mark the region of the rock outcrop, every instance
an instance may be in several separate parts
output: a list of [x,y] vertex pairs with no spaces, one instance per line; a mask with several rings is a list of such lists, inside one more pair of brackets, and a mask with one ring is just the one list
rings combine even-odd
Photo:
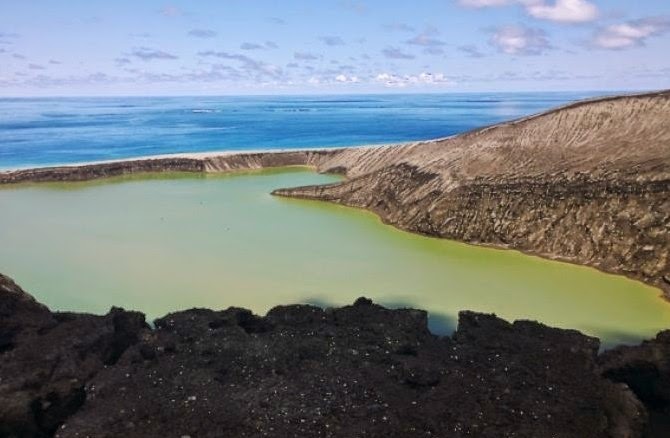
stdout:
[[661,438],[666,437],[670,434],[670,331],[663,331],[653,339],[634,347],[626,346],[621,346],[603,353],[599,359],[601,374],[610,380],[627,384],[647,407],[649,417],[648,436]]
[[0,437],[52,437],[57,429],[67,417],[81,408],[86,398],[85,385],[106,366],[113,365],[129,346],[137,343],[139,333],[147,327],[142,314],[113,309],[105,316],[65,313],[53,313],[25,292],[8,278],[0,274]]
[[639,347],[623,347],[598,356],[599,341],[575,331],[556,329],[531,321],[506,322],[492,315],[461,311],[457,331],[450,337],[438,337],[428,332],[426,312],[412,309],[388,310],[362,298],[353,305],[329,310],[305,305],[275,307],[263,318],[237,307],[221,311],[193,309],[170,314],[155,321],[154,329],[146,325],[142,314],[115,309],[105,316],[51,312],[5,277],[0,275],[0,437],[114,437],[121,436],[274,437],[305,436],[355,437],[499,436],[616,437],[666,436],[669,414],[670,331]]
[[598,99],[580,102],[530,117],[481,129],[447,139],[391,146],[297,151],[187,155],[121,161],[87,165],[29,169],[0,173],[0,184],[49,181],[75,181],[145,172],[218,172],[295,165],[311,166],[322,172],[344,173],[347,178],[342,183],[277,190],[276,195],[324,200],[372,210],[387,223],[409,231],[473,243],[513,248],[545,257],[593,266],[602,270],[629,276],[663,289],[670,299],[670,123],[670,91],[653,93]]

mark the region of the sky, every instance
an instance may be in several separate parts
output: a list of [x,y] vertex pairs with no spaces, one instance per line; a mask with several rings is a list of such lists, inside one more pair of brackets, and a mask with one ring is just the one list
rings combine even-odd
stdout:
[[670,0],[424,0],[402,1],[375,0],[255,0],[182,1],[144,0],[0,0],[0,96],[322,94],[635,90],[670,88]]

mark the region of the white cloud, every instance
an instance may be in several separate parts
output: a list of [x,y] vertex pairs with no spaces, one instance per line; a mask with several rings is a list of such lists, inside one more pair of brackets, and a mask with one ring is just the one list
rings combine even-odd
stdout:
[[540,29],[524,27],[525,26],[503,26],[495,29],[489,43],[503,53],[511,55],[539,55],[551,48],[551,46],[544,31]]
[[342,83],[356,83],[360,82],[358,77],[356,76],[348,76],[344,74],[340,74],[335,77],[335,81]]
[[314,86],[322,85],[327,86],[331,86],[337,84],[357,84],[362,82],[360,78],[355,75],[351,75],[340,73],[334,76],[327,74],[324,72],[317,72],[317,75],[310,76],[307,80],[307,84]]
[[422,72],[416,78],[410,77],[410,80],[417,83],[430,84],[451,84],[452,82],[446,78],[443,73],[439,73],[435,74]]
[[598,48],[614,50],[619,50],[644,45],[647,38],[670,32],[670,19],[658,17],[651,17],[619,24],[611,25],[598,31],[592,40],[592,44]]
[[509,4],[514,2],[514,0],[459,0],[459,3],[463,5],[463,6],[480,8],[481,7],[500,6]]
[[540,19],[566,23],[577,23],[593,21],[598,17],[598,7],[589,0],[556,0],[552,2],[545,0],[457,0],[462,6],[478,8],[510,5],[517,4],[523,6],[527,14],[535,18]]
[[397,75],[384,72],[385,73],[379,73],[374,79],[376,82],[381,83],[386,87],[395,88],[402,88],[413,85],[439,85],[446,86],[453,85],[453,82],[446,77],[443,73],[432,74],[434,73],[423,72],[417,75]]
[[393,80],[394,76],[387,73],[381,73],[377,75],[375,79],[378,82],[388,82]]
[[568,23],[588,22],[597,18],[598,14],[598,8],[593,4],[586,0],[558,0],[552,5],[545,4],[545,1],[528,0],[524,0],[527,13],[535,18]]

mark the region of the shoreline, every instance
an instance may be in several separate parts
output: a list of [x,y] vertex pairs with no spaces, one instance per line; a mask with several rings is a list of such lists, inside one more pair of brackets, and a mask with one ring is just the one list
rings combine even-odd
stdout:
[[[375,211],[361,207],[344,205],[337,203],[327,203],[337,208],[345,210],[354,210],[367,215],[381,226],[387,227],[397,233],[408,233],[412,235],[437,241],[444,241],[464,247],[478,247],[486,250],[510,252],[552,263],[563,263],[604,275],[617,277],[635,282],[638,286],[643,285],[647,290],[634,290],[641,295],[651,294],[655,300],[660,298],[661,302],[654,301],[654,305],[659,306],[670,305],[670,300],[664,295],[663,290],[656,285],[644,281],[640,278],[610,270],[600,269],[594,266],[555,256],[549,256],[531,251],[517,248],[507,245],[497,245],[479,242],[471,242],[432,235],[404,229],[386,221]],[[105,184],[112,184],[130,181],[150,181],[156,178],[169,181],[183,179],[233,178],[239,175],[262,175],[266,172],[301,171],[317,172],[315,166],[296,165],[270,168],[240,169],[211,174],[187,173],[138,173],[98,179],[90,181],[79,181],[63,183],[76,185],[81,184],[83,188]],[[55,309],[62,312],[92,312],[87,309],[75,309],[71,307],[63,306]],[[304,202],[322,204],[323,201],[308,199],[297,199],[298,202]],[[38,187],[39,183],[32,183],[28,182],[16,184],[25,187]],[[566,329],[578,329],[576,325],[558,325]],[[636,286],[630,285],[627,292],[631,293]],[[474,311],[484,311],[475,307]],[[4,274],[13,275],[12,271]],[[538,321],[544,321],[537,316]],[[583,330],[588,334],[588,330],[581,328]],[[486,311],[493,311],[494,307]],[[630,296],[636,296],[632,292]],[[285,198],[291,200],[295,198]]]
[[[442,142],[451,138],[471,131],[467,131],[463,133],[429,139],[400,142],[368,143],[345,146],[322,146],[275,148],[217,150],[198,152],[179,152],[112,159],[107,159],[67,163],[59,163],[40,165],[30,165],[7,168],[0,168],[0,178],[4,173],[57,168],[71,168],[141,161],[171,159],[187,159],[200,160],[221,157],[240,156],[238,155],[281,154],[307,152],[332,152],[356,149],[369,150],[380,148],[405,147],[412,145],[426,144]],[[483,128],[475,128],[478,130]]]
[[[203,159],[230,156],[253,154],[278,154],[304,152],[341,151],[355,149],[372,149],[394,147],[406,147],[412,145],[432,144],[479,133],[484,133],[492,129],[522,123],[554,113],[595,103],[607,102],[631,98],[662,96],[670,94],[670,89],[662,89],[662,90],[634,92],[600,96],[575,101],[523,116],[493,124],[480,127],[454,134],[441,137],[411,141],[389,142],[374,144],[361,144],[345,146],[331,146],[293,147],[272,149],[272,148],[217,150],[198,152],[180,152],[113,159],[88,161],[69,163],[58,163],[35,166],[30,165],[10,168],[0,168],[0,177],[5,173],[43,169],[60,168],[68,168],[139,161],[179,158],[190,159]],[[3,184],[2,178],[0,184]]]
[[[488,247],[516,250],[542,258],[592,267],[602,272],[625,276],[660,290],[664,298],[670,301],[670,274],[661,267],[652,272],[644,266],[652,262],[650,255],[663,261],[664,243],[650,236],[644,244],[639,241],[641,235],[631,234],[625,245],[614,241],[610,243],[620,245],[621,257],[632,247],[648,253],[649,240],[659,247],[659,253],[636,255],[623,264],[596,247],[597,253],[585,257],[564,238],[554,242],[515,240],[515,233],[525,233],[537,225],[525,219],[505,219],[510,235],[491,233],[491,223],[506,216],[510,207],[521,209],[514,214],[523,215],[530,211],[518,202],[533,202],[537,208],[559,219],[572,209],[572,213],[585,212],[595,224],[601,222],[600,213],[606,211],[614,214],[618,208],[616,203],[628,199],[646,203],[650,195],[656,207],[633,208],[629,213],[643,221],[639,215],[653,215],[670,184],[663,159],[654,166],[648,167],[648,162],[637,158],[629,166],[602,172],[576,170],[572,175],[550,170],[551,166],[539,173],[524,175],[524,169],[513,168],[497,176],[470,179],[454,180],[453,173],[461,172],[462,162],[456,161],[460,167],[435,167],[434,161],[441,154],[451,161],[453,153],[468,154],[470,150],[459,145],[486,145],[487,138],[514,143],[514,135],[527,126],[542,126],[568,115],[583,123],[590,113],[602,111],[610,118],[612,108],[620,107],[627,122],[629,108],[643,109],[643,105],[657,105],[662,116],[670,91],[664,91],[601,97],[579,101],[517,119],[442,138],[410,142],[346,147],[294,148],[275,150],[221,151],[170,154],[65,165],[0,171],[0,184],[81,181],[140,173],[185,172],[200,173],[217,173],[291,166],[307,166],[319,172],[345,175],[345,181],[327,186],[313,186],[274,190],[275,195],[326,201],[362,208],[377,214],[383,222],[408,232]],[[433,198],[457,196],[445,206],[445,223],[417,223],[416,219],[431,215],[436,206],[425,204],[426,196],[414,199],[412,193],[418,189],[429,190]],[[399,190],[401,183],[409,199],[397,199],[392,193],[388,201],[394,204],[380,209],[376,203],[380,188],[361,195],[362,187],[382,185],[381,190],[392,192]],[[632,139],[624,135],[636,124],[632,121],[625,126],[591,127],[589,134],[598,138],[597,130],[613,129],[619,142]],[[574,228],[593,224],[580,222],[563,227],[577,239],[592,238]],[[637,113],[642,121],[656,120],[644,110]],[[663,155],[664,140],[657,140],[655,153]],[[455,217],[464,223],[455,228],[449,223]],[[483,210],[468,218],[472,207]],[[646,174],[638,173],[637,166],[645,166]],[[565,199],[568,204],[552,210]],[[465,156],[469,159],[481,160],[477,155]],[[632,149],[622,143],[626,152]],[[491,195],[497,204],[491,206]],[[466,227],[475,228],[463,234]]]
[[[442,237],[435,235],[407,229],[387,221],[376,211],[364,207],[342,204],[336,202],[333,204],[362,211],[373,215],[382,225],[391,227],[397,230],[433,239],[446,240],[460,244],[469,245],[501,251],[514,251],[532,257],[536,257],[544,260],[569,264],[597,271],[604,274],[618,276],[641,283],[653,289],[658,293],[658,297],[666,304],[670,304],[670,294],[659,284],[647,281],[642,277],[589,264],[581,263],[576,259],[554,254],[546,254],[528,249],[518,248],[508,244],[500,244],[472,241],[467,241]],[[319,172],[318,166],[306,164],[292,164],[267,167],[251,167],[231,169],[213,172],[178,172],[186,174],[193,173],[230,174],[277,169],[304,168],[315,172]],[[66,180],[62,182],[71,183],[93,181],[99,181],[110,178],[125,177],[144,174],[150,175],[164,173],[170,173],[170,171],[144,171],[140,170],[122,174],[103,176],[81,180]],[[191,159],[232,158],[250,155],[266,155],[262,152],[239,154],[233,153],[220,155],[207,153],[197,158],[191,154],[181,154],[180,158]],[[299,152],[313,153],[346,151],[352,148],[331,148],[333,149],[309,150],[302,150],[270,151],[271,155]],[[5,183],[2,179],[2,172],[0,172],[0,191],[3,185],[26,184],[39,184],[43,182],[60,182],[62,181],[33,181],[29,180],[13,183]],[[123,163],[127,160],[117,162],[101,163],[86,165],[68,166],[76,169],[109,164]],[[155,157],[135,161],[165,160],[170,157]],[[295,198],[319,202],[325,201],[289,196],[288,199]],[[271,192],[273,196],[287,197],[280,193]],[[392,146],[403,146],[401,145],[388,145]],[[32,170],[38,170],[43,168],[37,168]]]
[[[559,255],[550,255],[544,254],[530,250],[517,248],[507,244],[495,244],[483,242],[466,241],[447,238],[421,232],[409,230],[388,222],[376,212],[367,208],[358,206],[354,206],[333,202],[282,195],[273,193],[273,196],[285,197],[287,199],[297,199],[310,202],[325,202],[345,208],[349,208],[372,215],[381,224],[401,232],[408,233],[426,238],[444,241],[448,241],[457,244],[471,246],[499,251],[510,251],[547,261],[567,264],[582,268],[596,271],[602,274],[615,276],[625,278],[632,281],[641,283],[657,292],[660,300],[665,304],[670,305],[670,293],[667,293],[660,285],[644,281],[643,278],[587,264],[581,263],[573,259],[562,257]],[[308,166],[295,166],[305,168],[317,171],[315,168]]]
[[185,172],[202,173],[220,173],[238,170],[304,165],[312,167],[308,161],[310,155],[328,155],[349,150],[351,148],[323,148],[319,149],[289,149],[274,151],[251,151],[237,152],[233,151],[194,153],[182,153],[150,156],[141,158],[110,160],[59,166],[34,167],[4,171],[0,171],[0,185],[20,183],[63,182],[85,181],[109,177],[141,173]]
[[[200,160],[212,158],[245,155],[300,153],[301,152],[331,152],[351,150],[371,150],[381,148],[406,147],[406,146],[437,143],[448,140],[454,137],[487,128],[483,127],[457,134],[429,139],[407,141],[376,143],[368,143],[345,146],[321,146],[299,147],[217,150],[198,152],[179,152],[112,159],[106,159],[66,163],[57,163],[41,165],[29,165],[14,167],[0,168],[0,178],[3,174],[15,172],[60,168],[71,168],[141,161],[171,159],[187,159]],[[0,184],[3,184],[1,178]]]
[[[21,171],[57,168],[72,168],[139,161],[171,159],[175,158],[194,159],[198,160],[203,159],[235,155],[262,154],[274,153],[279,154],[306,151],[316,152],[321,151],[327,151],[354,148],[370,148],[397,145],[394,143],[387,143],[389,144],[334,147],[287,148],[277,149],[224,150],[218,150],[202,152],[180,152],[113,159],[108,159],[69,163],[61,163],[49,164],[42,166],[30,166],[0,169],[0,174]],[[405,143],[396,143],[399,145]]]

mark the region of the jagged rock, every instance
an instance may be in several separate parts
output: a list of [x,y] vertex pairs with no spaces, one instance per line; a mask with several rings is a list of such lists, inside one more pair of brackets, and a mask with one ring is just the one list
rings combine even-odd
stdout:
[[52,313],[5,276],[0,275],[0,437],[32,437],[51,436],[65,419],[80,408],[85,400],[84,384],[93,376],[107,365],[113,365],[128,346],[136,342],[138,334],[146,327],[142,314],[115,309],[105,316],[99,316],[65,313]]
[[[9,437],[52,436],[62,437],[171,436],[226,437],[349,436],[394,437],[432,436],[556,436],[625,437],[640,437],[647,421],[647,410],[622,381],[630,380],[597,363],[598,340],[570,330],[562,330],[527,321],[509,323],[492,315],[461,312],[458,329],[451,338],[434,336],[427,329],[427,313],[412,309],[388,310],[361,297],[354,305],[326,310],[305,305],[275,307],[263,318],[237,307],[222,311],[195,309],[173,313],[157,320],[153,329],[144,324],[143,315],[116,309],[104,316],[50,312],[3,276],[0,282],[0,336],[12,339],[0,356],[0,435]],[[662,349],[647,354],[667,364],[670,352]],[[633,388],[647,404],[651,400],[632,383]]]
[[649,437],[667,437],[670,433],[670,330],[659,333],[655,339],[643,342],[640,346],[621,346],[605,352],[599,359],[602,374],[613,381],[625,383],[649,409],[650,419],[649,428],[647,432]]

